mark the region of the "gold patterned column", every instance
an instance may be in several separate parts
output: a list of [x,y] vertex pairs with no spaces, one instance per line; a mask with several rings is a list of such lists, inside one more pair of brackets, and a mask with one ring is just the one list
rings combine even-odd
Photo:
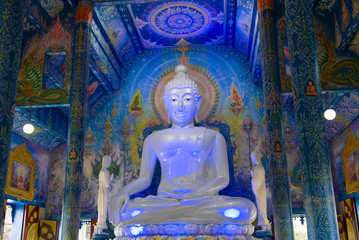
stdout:
[[62,222],[61,239],[72,240],[78,239],[78,235],[80,222],[80,205],[82,181],[81,182],[83,164],[84,146],[87,108],[87,93],[89,73],[89,63],[90,55],[89,50],[91,33],[92,11],[92,6],[90,2],[86,1],[79,1],[76,11],[75,36],[73,75],[73,80],[71,84],[70,95],[70,120],[69,125],[70,129],[69,134],[67,153],[68,158],[66,165],[64,202],[62,212]]
[[323,103],[319,72],[318,57],[313,16],[313,0],[285,0],[285,7],[287,26],[288,42],[292,75],[292,83],[295,115],[297,127],[300,169],[301,173],[304,205],[307,223],[308,240],[329,239],[334,240],[339,238],[337,217],[328,147],[325,127]]
[[276,30],[274,26],[274,5],[273,0],[257,0],[258,12],[258,18],[260,35],[261,57],[262,72],[264,101],[267,124],[267,130],[270,144],[269,153],[271,180],[271,187],[272,191],[274,231],[276,238],[283,240],[288,239],[294,239],[293,231],[292,214],[290,194],[290,188],[288,174],[287,160],[285,155],[283,131],[282,130],[282,109],[280,81],[277,64],[276,37]]
[[[4,211],[5,189],[7,179],[7,175],[10,151],[11,137],[13,126],[15,107],[15,98],[20,68],[21,51],[22,47],[23,23],[23,17],[22,0],[1,0],[0,3],[0,212],[1,220]],[[0,237],[2,234],[2,230],[3,224],[0,224]]]

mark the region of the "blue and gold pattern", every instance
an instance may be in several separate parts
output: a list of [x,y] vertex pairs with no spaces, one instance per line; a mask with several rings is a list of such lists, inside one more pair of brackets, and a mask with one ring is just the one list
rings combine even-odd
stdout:
[[90,32],[92,16],[92,9],[90,3],[86,1],[80,1],[78,5],[76,12],[74,64],[74,77],[71,85],[70,98],[70,127],[68,145],[68,160],[66,164],[65,179],[65,190],[62,220],[62,239],[77,239],[79,226],[79,217],[80,204],[82,171],[83,161],[87,106],[87,93],[89,73],[89,62]]
[[[318,57],[315,39],[315,32],[313,20],[312,1],[308,0],[299,1],[289,0],[285,0],[287,24],[288,42],[292,73],[292,85],[296,95],[296,99],[294,100],[295,114],[297,123],[299,146],[299,156],[300,160],[304,203],[306,214],[308,230],[308,239],[339,239],[337,219],[336,211],[334,201],[334,196],[325,127],[321,94],[313,94],[314,87],[317,93],[321,93],[321,90],[318,67]],[[307,89],[309,82],[313,82],[309,90],[309,95]]]
[[197,35],[206,30],[208,26],[209,22],[209,17],[202,7],[189,3],[173,3],[171,4],[167,4],[159,7],[154,10],[150,17],[150,23],[153,29],[158,33],[169,37],[180,38],[190,37],[192,35]]
[[15,107],[15,97],[18,79],[19,75],[21,52],[23,28],[22,24],[23,20],[23,10],[22,6],[23,2],[20,0],[5,0],[0,2],[0,44],[1,48],[0,53],[0,177],[0,211],[2,214],[4,207],[5,190],[6,184],[8,167],[9,161],[12,127],[14,119]]
[[267,123],[267,132],[269,139],[269,148],[270,174],[272,181],[273,208],[274,230],[275,234],[278,239],[294,239],[291,209],[290,190],[288,178],[287,161],[284,149],[284,139],[282,133],[282,110],[280,81],[277,69],[277,54],[275,50],[276,40],[275,36],[273,0],[265,1],[258,0],[258,13],[260,37],[263,86],[264,101]]

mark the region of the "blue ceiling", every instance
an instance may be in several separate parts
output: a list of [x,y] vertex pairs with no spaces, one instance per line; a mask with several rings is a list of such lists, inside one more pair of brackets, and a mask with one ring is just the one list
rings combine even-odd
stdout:
[[[128,61],[134,58],[136,54],[155,49],[201,46],[221,45],[236,49],[247,57],[254,82],[261,84],[261,75],[256,0],[187,0],[179,1],[157,0],[125,0],[119,1],[93,0],[94,5],[91,41],[91,53],[88,98],[88,111],[90,115],[94,105],[104,97],[115,93],[121,89],[122,83],[122,70]],[[340,50],[349,49],[353,53],[359,55],[359,35],[358,30],[359,14],[349,14],[348,18],[345,11],[352,12],[359,6],[355,5],[356,0],[318,0],[314,8],[316,14],[325,21],[340,25],[341,38],[336,40],[336,47]],[[30,140],[50,150],[67,140],[67,126],[59,126],[54,117],[59,117],[63,123],[68,119],[68,106],[60,106],[45,106],[32,110],[34,116],[45,116],[51,112],[52,118],[39,117],[32,120],[42,129],[36,136],[25,136]],[[51,7],[46,0],[29,0],[31,6],[35,5],[40,7],[26,9],[25,25],[27,25],[24,35],[36,32],[42,33],[49,31],[49,25],[45,22],[51,22],[65,11],[70,11],[77,5],[71,0],[54,0]],[[334,91],[325,98],[330,106],[338,109],[342,116],[341,120],[327,122],[327,129],[329,141],[359,115],[358,104],[358,94],[354,91]],[[28,118],[29,111],[25,108],[17,109],[14,128],[16,132],[22,135],[20,128],[23,121]],[[291,96],[287,94],[283,96],[283,102],[286,107],[292,106]],[[58,126],[59,132],[50,130],[49,126]],[[50,145],[48,139],[55,139],[54,143]],[[57,74],[52,74],[55,80]]]

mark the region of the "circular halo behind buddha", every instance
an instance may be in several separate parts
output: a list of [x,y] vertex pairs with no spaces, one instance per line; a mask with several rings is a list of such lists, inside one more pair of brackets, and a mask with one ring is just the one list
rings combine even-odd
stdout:
[[[219,105],[220,100],[221,96],[220,92],[213,74],[207,69],[203,67],[199,66],[195,66],[189,65],[187,73],[188,77],[194,81],[197,85],[199,90],[199,94],[202,95],[202,101],[197,118],[198,122],[204,121],[211,117],[216,111]],[[151,104],[153,112],[164,122],[168,122],[168,117],[163,101],[164,90],[167,83],[171,81],[175,76],[174,66],[172,69],[168,69],[157,76],[156,81],[152,87],[150,95]]]

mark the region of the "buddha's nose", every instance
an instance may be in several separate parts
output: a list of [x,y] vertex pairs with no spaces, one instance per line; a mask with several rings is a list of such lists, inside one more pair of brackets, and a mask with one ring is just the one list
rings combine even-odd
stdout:
[[181,111],[185,110],[184,109],[183,103],[181,102],[179,102],[178,106],[178,110]]

